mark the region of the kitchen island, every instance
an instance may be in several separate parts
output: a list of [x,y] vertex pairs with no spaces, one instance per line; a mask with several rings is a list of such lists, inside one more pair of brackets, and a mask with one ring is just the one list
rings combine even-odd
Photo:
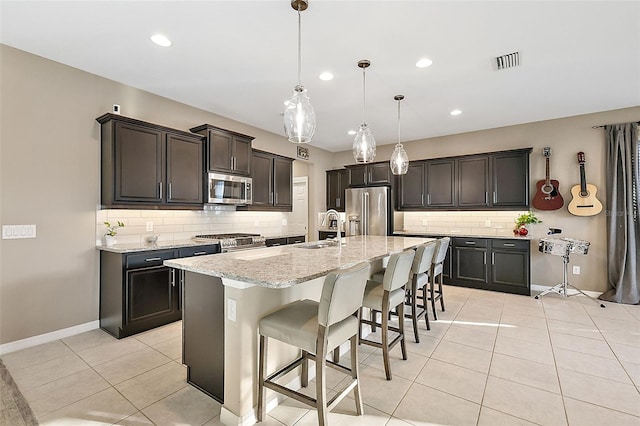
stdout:
[[[254,408],[257,404],[258,322],[266,314],[287,303],[304,298],[318,300],[320,296],[324,277],[332,271],[350,267],[362,261],[372,262],[374,270],[382,267],[382,261],[390,255],[432,240],[428,238],[369,236],[343,238],[343,244],[315,242],[164,261],[164,265],[185,271],[183,286],[183,362],[188,366],[188,382],[223,403],[220,419],[226,425],[254,424],[256,419]],[[274,343],[270,346],[268,371],[272,371],[295,357],[297,351],[288,345]],[[268,393],[267,402],[269,408],[277,403]],[[296,371],[287,376],[287,380],[296,381]]]

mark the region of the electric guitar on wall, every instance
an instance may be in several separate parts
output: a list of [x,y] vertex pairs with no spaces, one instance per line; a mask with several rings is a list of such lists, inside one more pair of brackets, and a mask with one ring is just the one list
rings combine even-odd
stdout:
[[539,180],[536,185],[537,191],[532,201],[534,207],[539,210],[556,210],[562,208],[564,204],[564,200],[559,191],[559,181],[550,179],[550,161],[551,151],[550,147],[545,147],[543,150],[543,154],[546,159],[546,180]]
[[596,197],[597,189],[595,185],[589,184],[586,183],[585,168],[585,156],[583,152],[579,152],[577,155],[578,162],[580,166],[580,185],[574,185],[571,189],[573,199],[568,206],[568,210],[571,214],[579,216],[592,216],[602,212],[602,204]]

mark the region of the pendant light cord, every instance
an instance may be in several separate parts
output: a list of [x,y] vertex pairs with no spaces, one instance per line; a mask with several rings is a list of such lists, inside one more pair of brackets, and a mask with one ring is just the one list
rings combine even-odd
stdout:
[[400,106],[401,100],[398,100],[398,144],[400,144]]
[[298,4],[298,85],[301,86],[301,15],[300,11],[301,3],[300,1]]
[[366,67],[363,67],[363,113],[363,123],[365,123],[365,117],[366,117],[365,113],[366,97]]

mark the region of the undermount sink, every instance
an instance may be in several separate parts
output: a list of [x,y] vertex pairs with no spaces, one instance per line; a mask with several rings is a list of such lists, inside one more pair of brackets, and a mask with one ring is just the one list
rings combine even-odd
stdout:
[[339,244],[338,243],[337,241],[326,241],[326,240],[303,245],[297,246],[297,248],[308,249],[318,249],[330,247],[335,247]]

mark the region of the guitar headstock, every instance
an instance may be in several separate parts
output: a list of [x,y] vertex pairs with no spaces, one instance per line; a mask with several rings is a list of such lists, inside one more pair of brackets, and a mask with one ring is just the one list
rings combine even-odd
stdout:
[[584,152],[579,152],[577,155],[577,159],[579,164],[584,164],[586,162],[585,157],[585,156]]
[[544,147],[543,150],[543,156],[546,157],[550,157],[551,155],[551,148],[549,147]]

